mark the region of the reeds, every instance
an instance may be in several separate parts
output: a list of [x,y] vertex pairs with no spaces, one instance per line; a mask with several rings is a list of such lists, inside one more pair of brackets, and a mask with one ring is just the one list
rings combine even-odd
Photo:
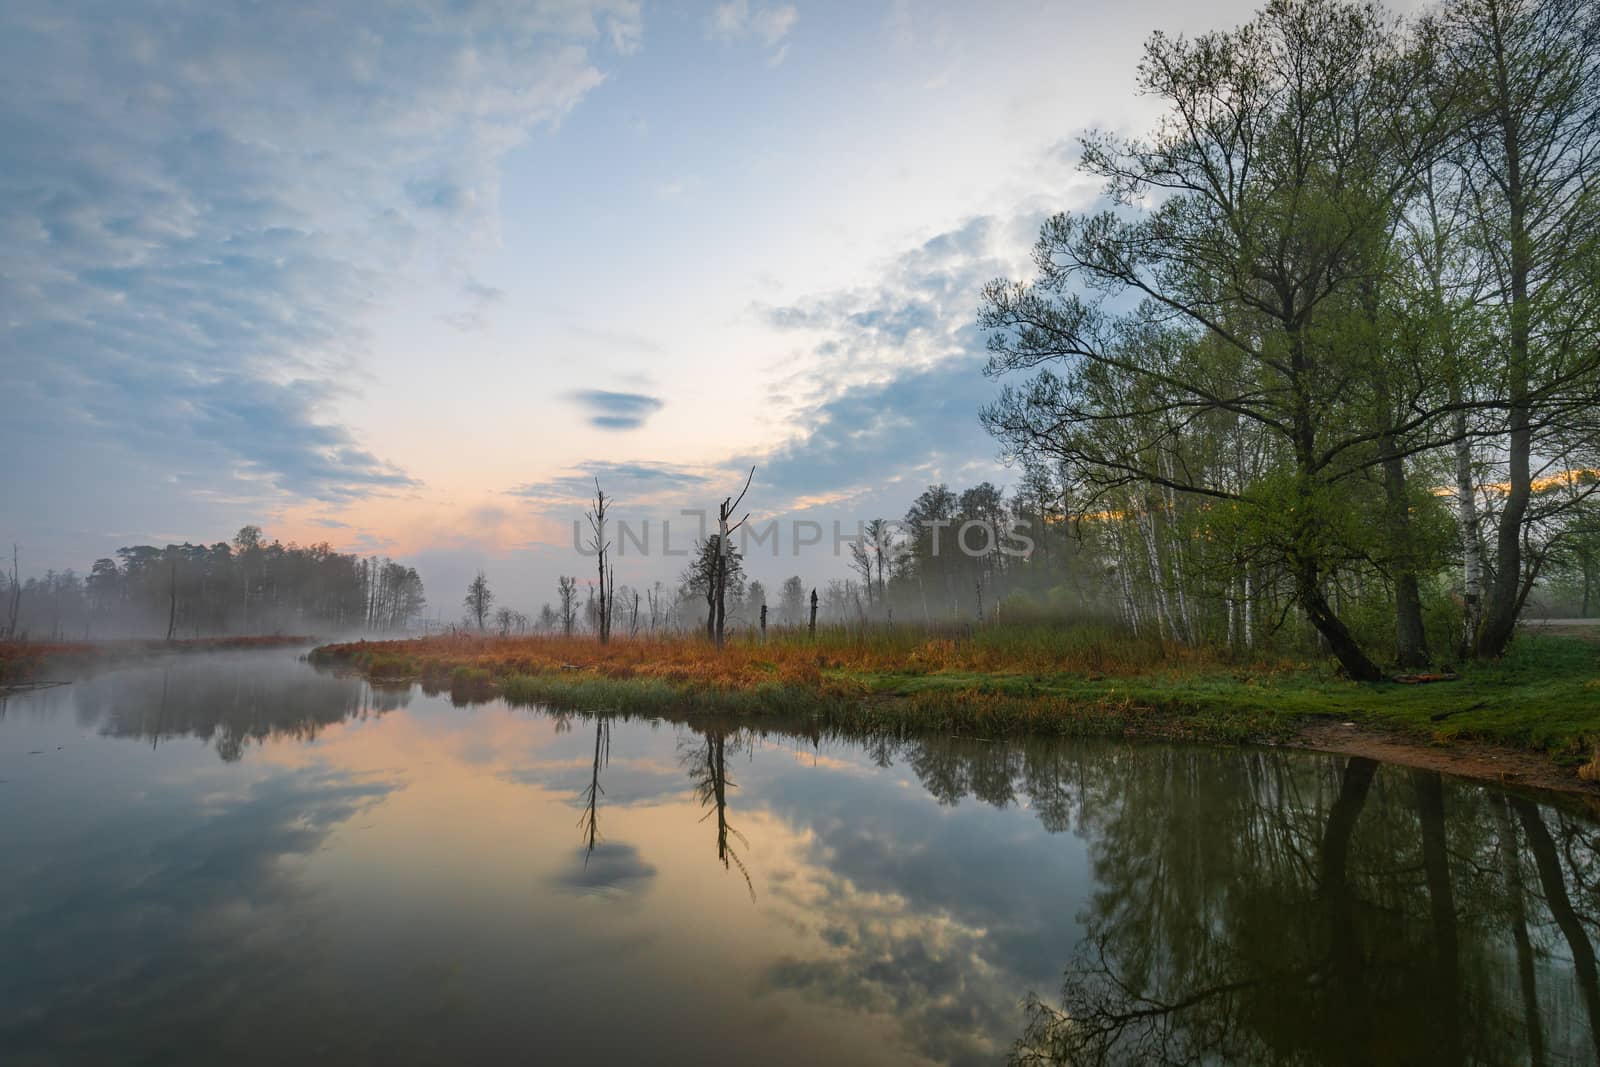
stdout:
[[757,689],[769,685],[819,687],[825,679],[883,675],[1046,675],[1079,674],[1092,677],[1132,677],[1159,668],[1170,672],[1216,665],[1216,655],[1176,643],[1136,637],[1104,625],[1003,624],[985,627],[821,627],[814,639],[803,632],[775,632],[765,643],[746,635],[733,640],[720,652],[707,640],[687,636],[617,639],[603,646],[589,637],[490,637],[450,635],[395,642],[362,642],[325,646],[313,654],[318,662],[351,664],[375,675],[380,665],[387,670],[407,669],[426,678],[463,667],[484,671],[491,679],[580,672],[616,679],[648,679],[674,684],[733,690]]

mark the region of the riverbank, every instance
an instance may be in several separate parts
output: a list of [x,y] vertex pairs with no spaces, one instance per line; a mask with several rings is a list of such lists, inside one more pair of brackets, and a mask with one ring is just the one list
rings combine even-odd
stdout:
[[67,642],[0,641],[0,690],[56,680],[55,676],[72,674],[150,656],[308,645],[316,638],[300,635],[216,637],[170,641],[158,640],[127,640]]
[[1413,750],[1420,765],[1436,765],[1449,754],[1459,773],[1597,793],[1595,757],[1600,741],[1600,647],[1577,638],[1526,633],[1498,663],[1468,665],[1454,681],[1357,685],[1316,664],[1285,659],[1236,662],[1182,645],[1134,639],[1102,627],[995,626],[942,633],[903,629],[778,635],[765,644],[736,640],[720,653],[696,638],[617,640],[607,646],[582,638],[457,636],[322,646],[311,653],[314,662],[357,670],[377,683],[413,681],[469,699],[497,694],[513,702],[655,714],[670,711],[803,715],[835,728],[902,733],[924,730],[981,738],[1021,734],[1087,735],[1233,743],[1256,742],[1345,751],[1374,746]]

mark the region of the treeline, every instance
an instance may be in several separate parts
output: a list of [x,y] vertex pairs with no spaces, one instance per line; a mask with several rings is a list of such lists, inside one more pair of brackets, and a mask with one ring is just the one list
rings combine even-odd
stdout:
[[982,418],[1010,455],[1056,483],[1065,518],[1086,528],[1113,572],[1115,596],[1128,623],[1191,641],[1244,640],[1282,622],[1307,624],[1353,678],[1378,679],[1384,660],[1412,667],[1461,655],[1498,656],[1541,578],[1565,579],[1586,611],[1595,607],[1600,437],[1600,7],[1586,0],[1455,0],[1403,24],[1374,7],[1329,0],[1282,0],[1239,29],[1188,39],[1154,35],[1138,72],[1141,90],[1167,107],[1147,136],[1084,138],[1081,169],[1105,182],[1105,210],[1055,216],[1041,229],[1034,279],[987,286],[980,321],[990,332],[990,375],[1012,380]]
[[[1027,479],[1011,497],[988,481],[958,493],[941,484],[931,486],[915,500],[903,520],[873,519],[850,544],[850,566],[858,577],[816,581],[792,574],[771,587],[751,575],[739,538],[730,538],[724,582],[725,626],[732,631],[758,631],[764,620],[770,630],[809,627],[814,593],[818,625],[967,621],[1068,614],[1080,617],[1114,614],[1115,606],[1106,592],[1096,545],[1063,520],[1058,489],[1050,480]],[[719,534],[702,538],[675,583],[657,581],[648,586],[619,585],[609,603],[611,632],[623,636],[702,632],[713,635]],[[494,593],[481,573],[468,586],[462,628],[509,634],[599,633],[601,605],[595,581],[566,575],[558,579],[556,598],[531,615],[505,607],[495,608]]]
[[354,631],[399,632],[419,618],[426,604],[422,582],[415,569],[381,558],[339,553],[326,544],[303,546],[266,540],[259,527],[246,525],[231,542],[127,547],[94,562],[87,577],[69,570],[21,580],[16,570],[0,579],[0,637],[46,640],[83,640],[118,637],[164,637],[169,639],[238,634],[327,634]]

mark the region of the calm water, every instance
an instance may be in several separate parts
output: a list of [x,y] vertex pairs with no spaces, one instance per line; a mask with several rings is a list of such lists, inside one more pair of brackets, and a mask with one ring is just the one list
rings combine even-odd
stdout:
[[1063,742],[1014,745],[946,740],[870,741],[544,712],[388,690],[314,671],[287,652],[181,659],[112,672],[4,702],[0,751],[0,1063],[571,1063],[993,1063],[1024,1054],[1112,1062],[1597,1063],[1600,1019],[1593,945],[1600,942],[1600,829],[1581,813],[1409,770],[1302,754]]

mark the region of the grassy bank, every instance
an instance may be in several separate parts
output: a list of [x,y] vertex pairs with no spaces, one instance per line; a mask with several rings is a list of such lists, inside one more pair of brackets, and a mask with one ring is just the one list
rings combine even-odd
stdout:
[[174,654],[304,645],[313,642],[311,637],[272,635],[219,637],[167,641],[157,640],[126,640],[87,642],[0,641],[0,686],[14,686],[47,679],[56,676],[154,655]]
[[1600,738],[1600,647],[1566,636],[1524,635],[1501,662],[1469,665],[1458,680],[1417,685],[1350,683],[1321,664],[1284,659],[1237,662],[1212,653],[1090,626],[1000,625],[958,632],[933,633],[909,628],[776,636],[766,644],[737,640],[720,653],[697,639],[618,640],[604,647],[590,639],[445,637],[323,646],[312,657],[323,664],[345,664],[379,681],[413,679],[462,694],[498,693],[511,701],[644,712],[698,710],[740,714],[803,714],[843,728],[940,731],[985,737],[1019,733],[1130,735],[1233,741],[1286,737],[1306,722],[1325,716],[1388,728],[1427,742],[1488,741],[1544,753],[1573,768],[1591,761]]

